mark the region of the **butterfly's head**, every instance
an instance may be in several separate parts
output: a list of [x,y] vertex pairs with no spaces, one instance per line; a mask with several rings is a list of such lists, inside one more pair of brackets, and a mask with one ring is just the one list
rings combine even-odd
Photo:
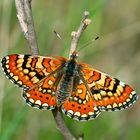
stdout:
[[77,59],[78,57],[78,53],[75,51],[74,51],[70,54],[69,58],[72,59]]

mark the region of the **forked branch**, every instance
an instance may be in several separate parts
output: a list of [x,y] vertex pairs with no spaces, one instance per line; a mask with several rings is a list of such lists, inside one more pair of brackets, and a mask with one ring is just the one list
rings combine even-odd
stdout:
[[[39,50],[37,44],[37,40],[34,26],[32,14],[31,1],[32,0],[15,0],[16,7],[17,11],[17,15],[20,25],[21,28],[23,32],[25,37],[27,40],[29,44],[30,50],[31,48],[31,52],[33,55],[37,55],[39,54]],[[88,18],[89,13],[86,11],[85,11],[80,25],[77,31],[73,31],[71,35],[72,37],[71,48],[70,52],[72,52],[76,49],[79,39],[83,32],[90,23],[91,22]],[[57,110],[59,109],[56,109],[52,111],[52,112],[58,128],[64,137],[65,140],[73,140],[75,139],[73,135],[72,135],[67,127],[61,114],[62,113]]]
[[83,15],[83,17],[81,21],[80,25],[77,31],[73,31],[71,34],[72,39],[71,44],[70,54],[75,51],[76,51],[78,43],[79,40],[82,34],[86,28],[91,22],[91,20],[87,17],[89,16],[89,12],[87,11],[85,11]]

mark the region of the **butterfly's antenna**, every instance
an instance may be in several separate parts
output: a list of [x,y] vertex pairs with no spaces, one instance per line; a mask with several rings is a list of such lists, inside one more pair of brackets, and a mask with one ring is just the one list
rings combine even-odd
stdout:
[[66,44],[58,32],[54,30],[55,31],[53,31],[55,35],[59,38],[64,45],[65,47],[66,45]]
[[77,52],[78,52],[82,49],[87,47],[92,44],[92,43],[98,39],[99,39],[98,35],[96,38],[94,38],[90,41],[83,45]]

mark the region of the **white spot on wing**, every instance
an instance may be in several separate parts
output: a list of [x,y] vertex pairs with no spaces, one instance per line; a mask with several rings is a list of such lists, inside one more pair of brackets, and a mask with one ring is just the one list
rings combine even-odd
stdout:
[[18,76],[13,76],[13,79],[16,81],[18,81]]
[[82,93],[82,89],[78,89],[78,93],[81,94]]
[[129,97],[127,100],[126,98],[126,102],[129,102],[130,101]]
[[4,57],[8,60],[9,60],[9,56]]
[[111,105],[107,105],[107,108],[110,109],[113,107]]
[[35,104],[41,105],[41,101],[40,100],[36,100]]
[[30,97],[30,94],[26,93],[26,96],[29,97]]
[[11,78],[14,74],[12,73],[10,73]]
[[5,66],[8,70],[9,66],[9,65],[5,65]]
[[119,84],[122,86],[125,86],[125,83],[121,81],[120,82]]
[[79,117],[80,116],[80,112],[76,112],[73,114]]
[[24,55],[18,55],[18,58],[24,58]]
[[32,103],[34,103],[34,100],[31,98],[28,100]]
[[82,114],[81,117],[87,117],[87,115],[86,114]]
[[137,93],[134,91],[132,91],[131,94],[134,95]]
[[68,110],[67,113],[73,114],[73,111],[72,110]]
[[93,115],[94,113],[93,112],[89,112],[88,115]]
[[48,83],[50,85],[54,84],[53,83],[52,80],[49,80]]
[[49,104],[45,103],[41,105],[44,107],[48,107],[48,105]]

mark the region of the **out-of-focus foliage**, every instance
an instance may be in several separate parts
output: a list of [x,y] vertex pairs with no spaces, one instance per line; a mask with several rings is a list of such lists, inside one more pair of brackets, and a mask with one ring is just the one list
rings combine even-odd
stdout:
[[[88,10],[90,13],[90,18],[92,19],[92,23],[83,34],[79,43],[79,48],[96,36],[101,38],[87,48],[80,51],[79,56],[79,60],[93,65],[99,69],[133,86],[136,91],[140,91],[140,29],[140,0],[89,0],[49,0],[33,1],[32,3],[33,13],[35,28],[37,33],[39,50],[41,55],[51,56],[52,55],[61,55],[68,57],[71,39],[70,35],[72,31],[77,29],[84,10]],[[22,91],[7,80],[0,69],[0,120],[1,140],[53,140],[62,140],[63,138],[56,127],[55,122],[50,111],[45,111],[37,110],[27,106],[22,99],[21,93]],[[136,140],[140,139],[140,111],[139,107],[140,103],[139,99],[134,106],[124,111],[109,113],[103,112],[97,119],[86,122],[78,122],[64,116],[66,123],[73,134],[77,137],[84,134],[85,140]],[[29,54],[30,52],[28,45],[21,31],[16,15],[16,11],[14,1],[10,0],[0,0],[0,57],[10,54],[16,53],[21,54]],[[56,30],[62,37],[66,45],[65,45],[54,35],[53,30]]]

